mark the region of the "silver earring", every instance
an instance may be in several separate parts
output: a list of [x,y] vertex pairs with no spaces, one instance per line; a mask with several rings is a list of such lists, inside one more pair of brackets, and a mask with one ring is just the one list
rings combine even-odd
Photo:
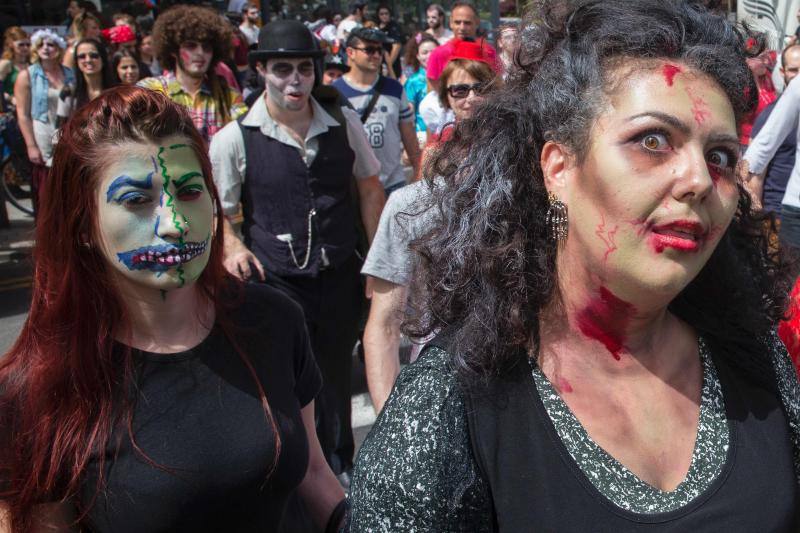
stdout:
[[548,197],[550,204],[546,214],[546,223],[549,230],[551,240],[556,241],[560,243],[566,240],[568,232],[568,216],[567,207],[556,195],[551,192]]

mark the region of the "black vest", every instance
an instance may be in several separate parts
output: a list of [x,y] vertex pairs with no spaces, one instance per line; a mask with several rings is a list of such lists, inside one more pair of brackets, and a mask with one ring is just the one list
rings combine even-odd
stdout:
[[[779,398],[743,379],[718,358],[714,359],[722,387],[730,430],[730,446],[722,471],[710,487],[686,506],[671,512],[650,515],[628,512],[616,506],[595,488],[573,460],[557,434],[538,393],[528,364],[520,363],[510,377],[495,379],[488,387],[466,391],[467,415],[473,453],[480,470],[490,486],[495,530],[502,532],[639,532],[789,532],[798,532],[800,503],[788,423]],[[431,343],[447,350],[447,341],[435,341]]]
[[[244,126],[240,118],[239,125],[243,135],[246,158],[246,168],[242,194],[244,220],[242,229],[246,245],[262,263],[268,272],[281,276],[315,276],[323,266],[335,267],[345,262],[353,253],[357,244],[356,207],[351,191],[352,171],[355,156],[348,143],[346,125],[341,114],[332,109],[325,109],[341,123],[318,137],[319,150],[311,166],[307,167],[297,149],[262,134],[259,127]],[[302,265],[306,258],[309,233],[309,215],[312,211],[310,257],[306,268],[301,269],[296,266],[290,252],[289,239],[297,261]]]

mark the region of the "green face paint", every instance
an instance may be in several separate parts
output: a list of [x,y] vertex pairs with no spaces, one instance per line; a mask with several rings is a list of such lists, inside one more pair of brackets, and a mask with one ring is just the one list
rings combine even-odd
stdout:
[[172,138],[157,146],[134,143],[125,144],[114,150],[118,160],[110,165],[100,181],[97,193],[99,230],[102,237],[105,251],[111,265],[133,281],[161,290],[167,290],[187,286],[199,278],[207,263],[210,253],[210,240],[213,223],[213,207],[210,194],[206,187],[198,159],[189,145],[181,142],[179,138]]

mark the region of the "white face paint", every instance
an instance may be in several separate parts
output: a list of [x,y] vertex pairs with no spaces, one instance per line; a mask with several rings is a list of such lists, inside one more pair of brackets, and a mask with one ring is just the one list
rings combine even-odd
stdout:
[[213,221],[213,203],[204,181],[201,167],[197,157],[185,138],[173,137],[162,141],[160,145],[144,144],[130,142],[115,148],[114,153],[116,161],[105,170],[98,184],[96,195],[98,210],[97,222],[102,251],[110,266],[125,279],[140,287],[167,290],[188,286],[199,278],[209,259]]
[[307,105],[315,80],[313,61],[309,58],[276,58],[268,60],[265,69],[261,64],[257,65],[259,72],[264,78],[268,97],[273,104],[282,109],[297,111],[301,110]]

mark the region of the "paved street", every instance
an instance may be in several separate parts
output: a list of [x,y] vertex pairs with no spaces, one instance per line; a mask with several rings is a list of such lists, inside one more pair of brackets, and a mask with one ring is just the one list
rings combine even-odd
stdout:
[[33,219],[17,210],[11,205],[7,204],[10,223],[10,228],[0,228],[0,354],[4,354],[16,338],[26,316],[30,301],[30,277],[31,273],[30,254],[33,242]]

